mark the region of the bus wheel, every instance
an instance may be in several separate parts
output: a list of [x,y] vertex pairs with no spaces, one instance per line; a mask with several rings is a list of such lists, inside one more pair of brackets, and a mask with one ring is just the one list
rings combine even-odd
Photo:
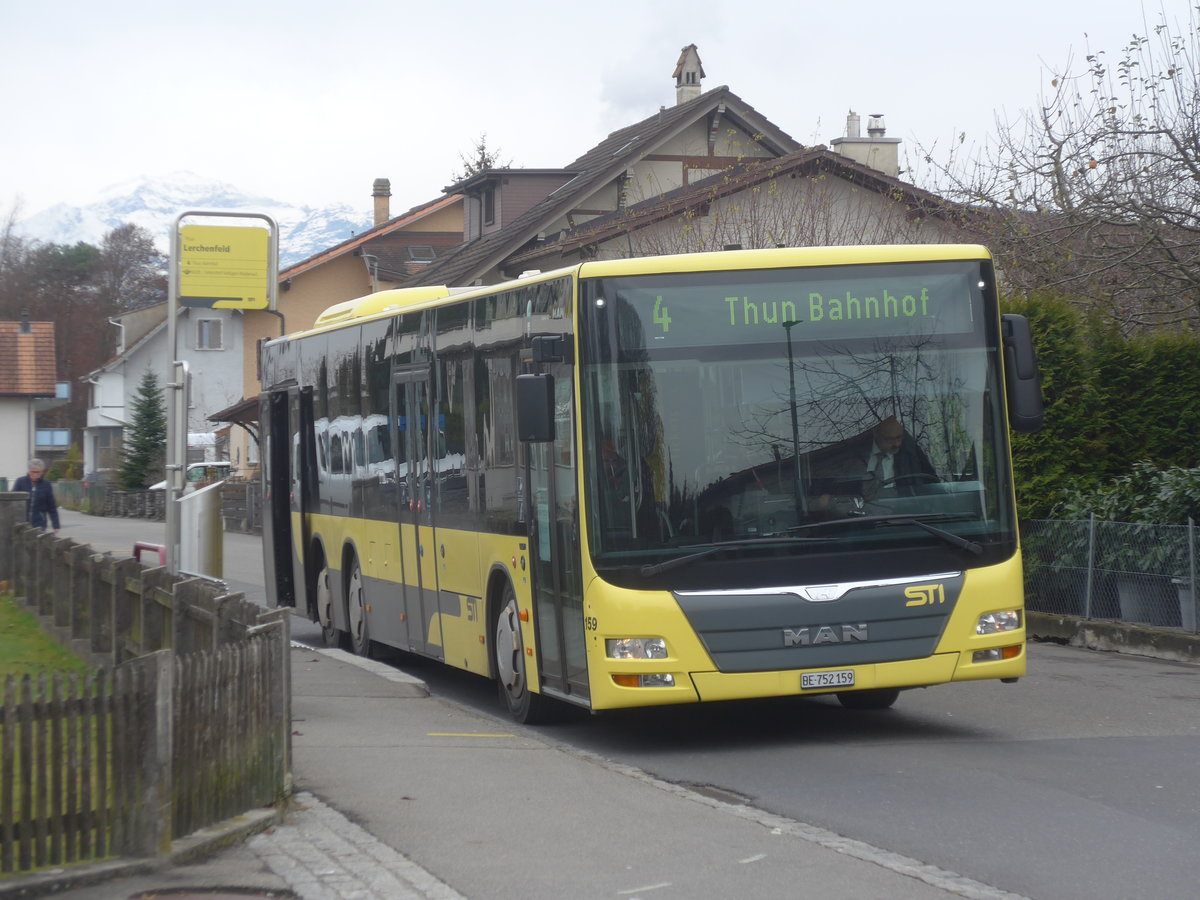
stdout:
[[544,719],[547,701],[529,690],[523,643],[521,637],[518,604],[512,585],[506,585],[494,629],[494,650],[500,700],[518,722],[532,724]]
[[843,707],[856,710],[878,710],[890,708],[896,701],[900,693],[899,689],[876,689],[872,690],[837,692],[837,698]]
[[316,605],[322,631],[322,636],[326,646],[345,649],[347,641],[347,636],[345,632],[337,629],[334,623],[334,597],[330,585],[331,575],[327,566],[323,566],[316,576]]
[[347,609],[350,631],[351,649],[358,655],[365,657],[370,655],[370,641],[366,611],[366,602],[360,565],[355,558],[351,568],[351,572],[347,585]]

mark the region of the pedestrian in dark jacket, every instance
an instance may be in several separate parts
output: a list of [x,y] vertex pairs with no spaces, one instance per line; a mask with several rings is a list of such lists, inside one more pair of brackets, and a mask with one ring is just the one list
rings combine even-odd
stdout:
[[58,508],[51,483],[43,478],[45,467],[43,461],[35,458],[29,461],[27,474],[16,479],[13,490],[19,492],[28,492],[30,496],[27,505],[27,520],[35,527],[45,529],[52,523],[53,531],[58,531],[60,527]]

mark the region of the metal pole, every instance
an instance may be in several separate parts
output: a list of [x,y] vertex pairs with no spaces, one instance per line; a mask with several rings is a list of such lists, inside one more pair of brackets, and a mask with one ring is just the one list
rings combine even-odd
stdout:
[[1091,619],[1094,566],[1095,540],[1095,527],[1096,517],[1094,511],[1090,516],[1089,520],[1088,543],[1087,568],[1085,594],[1084,618]]
[[1193,610],[1193,632],[1200,633],[1200,599],[1197,595],[1195,545],[1195,522],[1189,515],[1188,524],[1188,549],[1190,600]]
[[179,568],[180,520],[176,501],[179,489],[177,485],[177,473],[181,472],[186,456],[186,431],[184,437],[184,447],[181,455],[174,438],[174,426],[180,401],[177,383],[177,309],[179,293],[178,263],[180,250],[180,227],[183,216],[179,215],[174,222],[171,237],[171,264],[169,268],[167,362],[167,376],[164,380],[167,387],[167,425],[165,488],[165,542],[167,550],[167,571],[177,575]]

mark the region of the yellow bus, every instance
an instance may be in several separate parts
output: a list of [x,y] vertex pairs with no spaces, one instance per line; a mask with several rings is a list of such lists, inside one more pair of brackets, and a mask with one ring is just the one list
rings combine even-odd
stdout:
[[329,308],[310,330],[265,343],[261,355],[266,569],[275,604],[294,606],[321,624],[326,640],[365,655],[381,643],[495,679],[504,705],[520,721],[537,721],[563,702],[597,710],[730,699],[831,694],[853,708],[887,708],[902,689],[975,679],[1014,681],[1025,673],[1023,589],[1008,432],[1040,427],[1042,396],[1027,322],[999,314],[992,262],[981,246],[937,245],[750,250],[590,262],[487,287],[388,290]]

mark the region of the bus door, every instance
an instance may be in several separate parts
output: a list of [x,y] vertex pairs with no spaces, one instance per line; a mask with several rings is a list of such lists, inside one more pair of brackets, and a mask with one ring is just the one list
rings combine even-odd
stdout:
[[436,471],[430,451],[431,428],[436,436],[436,426],[430,423],[430,371],[428,365],[394,373],[392,389],[392,405],[396,434],[393,444],[396,461],[398,513],[404,592],[404,611],[409,650],[442,659],[444,654],[439,613],[435,531],[433,514]]
[[572,367],[564,363],[551,363],[543,369],[554,377],[555,439],[552,443],[526,443],[531,503],[531,537],[539,672],[544,690],[581,703],[589,699],[580,557],[574,415]]
[[276,390],[260,395],[260,432],[263,467],[263,534],[264,556],[267,562],[266,592],[269,607],[297,606],[293,574],[293,550],[291,505],[288,499],[291,488],[291,433],[289,427],[289,399],[287,390]]
[[313,388],[293,386],[287,390],[288,414],[289,476],[288,480],[289,516],[293,526],[290,532],[292,576],[296,608],[306,610],[311,620],[317,621],[316,596],[309,593],[309,586],[316,583],[315,561],[311,552],[311,526],[308,515],[313,512],[316,499],[316,461]]

